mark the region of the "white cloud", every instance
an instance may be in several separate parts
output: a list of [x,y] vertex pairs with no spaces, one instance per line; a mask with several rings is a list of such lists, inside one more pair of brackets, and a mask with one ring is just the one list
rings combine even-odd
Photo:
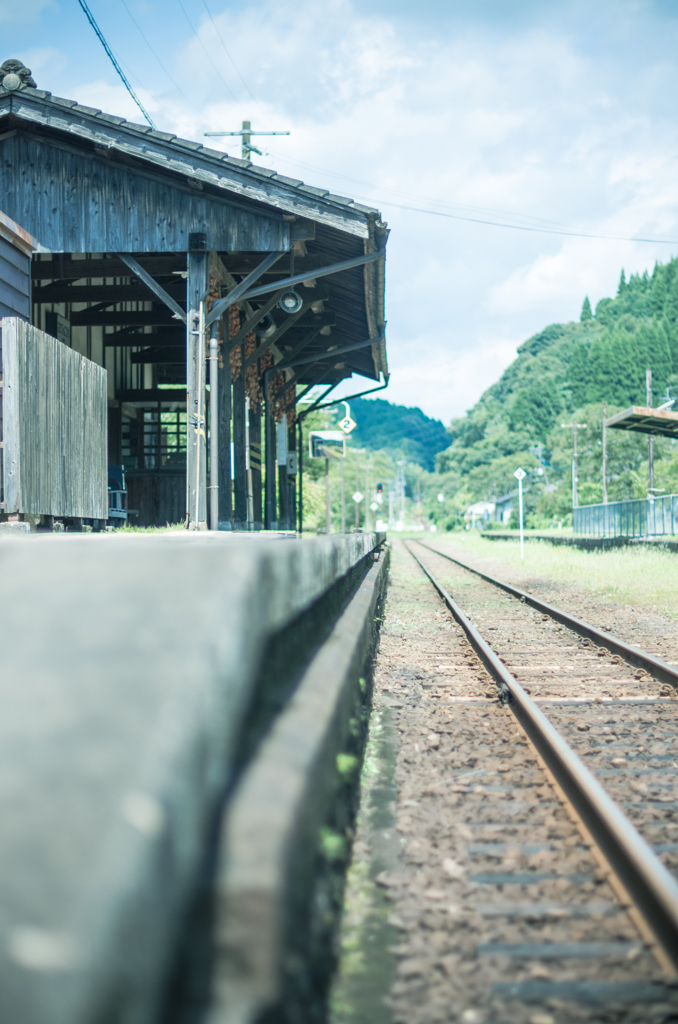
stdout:
[[30,26],[34,25],[43,11],[50,8],[57,9],[56,3],[52,0],[22,0],[18,2],[14,0],[0,0],[0,24],[7,24],[13,27]]
[[[515,3],[508,18],[503,4],[463,5],[359,3],[355,0],[253,0],[217,13],[218,0],[210,0],[217,27],[257,101],[245,89],[201,5],[190,8],[200,35],[177,48],[161,44],[151,17],[157,0],[150,0],[151,12],[134,9],[190,103],[178,94],[147,55],[133,63],[124,36],[110,41],[147,84],[155,74],[162,85],[151,92],[138,87],[140,98],[164,130],[204,142],[203,131],[236,129],[246,117],[259,129],[292,129],[290,138],[261,138],[265,165],[380,207],[392,227],[387,268],[389,360],[394,380],[386,396],[448,419],[468,408],[509,362],[516,345],[549,322],[577,317],[585,294],[594,302],[615,290],[622,265],[629,274],[670,256],[673,247],[533,234],[416,213],[386,204],[416,205],[420,196],[437,211],[534,227],[545,226],[621,236],[678,237],[678,133],[672,99],[678,88],[678,69],[673,58],[678,37],[678,18],[657,14],[656,5],[604,0],[594,20],[580,1]],[[142,117],[101,53],[99,61],[65,95],[137,121]],[[50,89],[47,70],[55,70],[56,55],[46,60],[39,84]],[[179,10],[172,38],[181,39],[187,27]],[[238,140],[209,142],[237,154]],[[0,0],[0,21],[11,5]],[[166,9],[162,29],[175,16]]]
[[[437,209],[534,226],[561,226],[617,235],[677,233],[678,190],[673,155],[677,133],[672,119],[652,124],[641,104],[628,102],[624,63],[602,72],[594,56],[577,49],[576,37],[538,23],[502,36],[475,24],[473,28],[411,36],[407,20],[365,13],[350,0],[284,2],[261,0],[242,9],[225,11],[214,19],[260,105],[249,99],[206,16],[200,23],[200,40],[190,40],[178,60],[206,90],[204,125],[185,109],[168,128],[200,139],[205,126],[235,129],[246,116],[259,128],[292,129],[290,139],[261,139],[272,155],[259,162],[342,193],[412,205],[416,196],[445,201]],[[622,264],[630,272],[669,254],[665,247],[530,234],[424,216],[385,205],[381,206],[392,227],[388,264],[389,361],[394,374],[388,396],[447,419],[468,407],[511,360],[516,344],[548,322],[578,317],[585,293],[594,301],[615,289]],[[637,88],[666,88],[666,68],[661,77],[649,66],[636,71]],[[229,96],[205,58],[204,46],[238,99]],[[377,191],[342,176],[376,184]]]
[[448,352],[443,348],[437,348],[433,361],[427,357],[427,342],[424,337],[407,344],[408,351],[422,354],[416,360],[403,355],[396,360],[388,390],[377,397],[385,397],[396,403],[410,406],[416,404],[422,406],[428,415],[441,419],[445,424],[471,406],[480,393],[496,381],[499,375],[516,356],[517,341],[504,338],[488,338],[478,341],[459,352]]
[[[70,90],[70,94],[68,98],[76,100],[80,103],[129,120],[135,123],[145,123],[142,113],[132,97],[123,84],[114,85],[102,78],[78,86]],[[161,108],[159,100],[155,96],[144,89],[135,89],[140,101],[152,116]]]
[[26,67],[30,68],[34,79],[39,89],[43,87],[43,80],[48,81],[51,77],[63,71],[68,66],[68,58],[63,52],[54,47],[40,47],[21,52],[18,57]]

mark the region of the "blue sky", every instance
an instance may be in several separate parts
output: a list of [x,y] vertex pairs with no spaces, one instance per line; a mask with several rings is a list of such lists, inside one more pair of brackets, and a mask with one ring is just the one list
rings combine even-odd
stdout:
[[[620,271],[640,271],[678,252],[678,124],[674,110],[678,86],[678,5],[670,0],[601,0],[597,3],[488,0],[446,2],[399,0],[253,0],[248,4],[206,0],[91,0],[90,6],[130,80],[160,128],[203,142],[203,131],[236,128],[245,117],[257,128],[291,129],[290,137],[263,139],[263,164],[378,206],[391,227],[387,273],[388,348],[393,380],[385,396],[448,421],[470,406],[514,357],[517,344],[550,322],[577,318],[585,293],[594,302],[615,291]],[[136,120],[140,118],[75,0],[0,0],[1,59],[18,56],[31,67],[39,87]],[[538,228],[608,237],[584,238],[543,233]],[[497,221],[512,228],[470,223],[457,217]],[[623,240],[637,237],[656,239],[648,244]]]

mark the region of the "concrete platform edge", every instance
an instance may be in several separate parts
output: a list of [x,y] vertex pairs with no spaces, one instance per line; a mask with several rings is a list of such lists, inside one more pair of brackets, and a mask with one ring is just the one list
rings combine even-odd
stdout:
[[209,1024],[251,1024],[282,1000],[286,973],[299,969],[290,943],[289,926],[294,912],[308,895],[309,877],[319,844],[319,833],[337,784],[337,757],[345,748],[353,704],[360,677],[375,648],[377,629],[375,611],[386,587],[389,553],[387,548],[369,572],[307,671],[287,709],[282,713],[235,792],[222,824],[221,850],[217,881],[217,916],[214,991]]

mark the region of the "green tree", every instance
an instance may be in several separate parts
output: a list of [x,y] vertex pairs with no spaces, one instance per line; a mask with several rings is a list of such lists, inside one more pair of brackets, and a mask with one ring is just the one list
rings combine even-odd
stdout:
[[589,298],[586,296],[584,300],[580,316],[580,321],[584,323],[593,319],[593,315]]
[[588,364],[589,360],[589,350],[587,345],[579,341],[574,347],[569,363],[567,379],[571,392],[571,399],[575,406],[585,404],[589,370]]
[[622,296],[627,286],[626,278],[624,269],[622,267],[617,293],[617,297]]

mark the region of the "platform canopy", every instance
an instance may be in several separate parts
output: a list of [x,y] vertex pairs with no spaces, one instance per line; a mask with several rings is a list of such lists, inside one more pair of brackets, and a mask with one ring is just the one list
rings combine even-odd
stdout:
[[633,406],[603,421],[605,427],[648,434],[678,437],[678,412],[667,409]]
[[[166,292],[181,292],[179,274],[186,271],[186,254],[195,249],[219,254],[230,278],[226,290],[253,270],[268,253],[288,253],[262,274],[257,286],[285,281],[288,277],[318,270],[318,287],[292,328],[285,314],[272,314],[286,329],[285,343],[273,348],[276,363],[293,354],[315,326],[319,332],[304,347],[304,363],[295,369],[295,382],[335,384],[354,373],[374,380],[389,379],[384,332],[384,258],[325,277],[327,267],[384,250],[388,232],[377,210],[220,152],[36,88],[29,69],[14,59],[0,65],[0,209],[41,242],[42,251],[54,253],[54,258],[34,268],[35,301],[88,303],[71,322],[128,331],[127,312],[106,302],[155,297],[135,278],[137,292],[122,291],[131,274],[118,258],[119,253],[134,254],[140,267],[161,280]],[[170,347],[178,320],[165,310],[167,324],[152,323],[155,334],[163,326],[163,348]],[[241,306],[249,317],[274,294],[269,293]],[[75,266],[72,256],[91,255],[87,266]],[[82,284],[93,279],[108,284]]]

